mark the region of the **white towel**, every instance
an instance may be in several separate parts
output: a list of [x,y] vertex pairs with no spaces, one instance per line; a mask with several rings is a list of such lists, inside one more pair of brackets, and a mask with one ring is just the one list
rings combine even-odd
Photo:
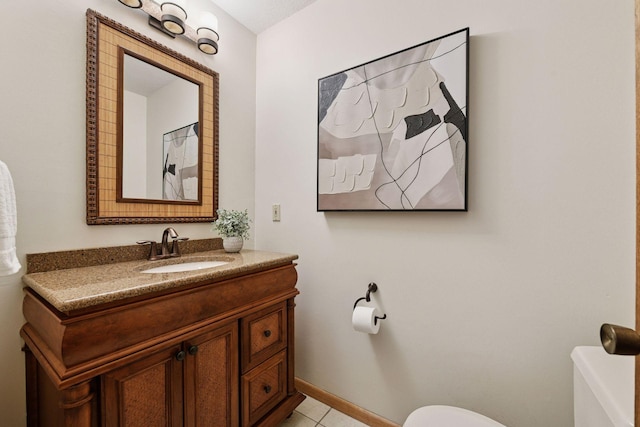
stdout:
[[0,276],[8,276],[16,273],[22,268],[16,255],[15,238],[17,231],[17,217],[15,195],[12,179],[8,167],[0,160]]

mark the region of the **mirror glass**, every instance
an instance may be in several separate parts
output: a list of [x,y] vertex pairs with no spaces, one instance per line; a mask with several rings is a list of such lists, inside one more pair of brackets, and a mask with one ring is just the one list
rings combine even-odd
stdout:
[[156,64],[152,64],[125,52],[122,57],[123,63],[122,166],[122,199],[157,199],[177,201],[191,200],[196,202],[199,198],[199,85],[164,69]]
[[215,221],[218,199],[219,75],[202,64],[90,9],[87,13],[87,122],[87,225],[207,222]]

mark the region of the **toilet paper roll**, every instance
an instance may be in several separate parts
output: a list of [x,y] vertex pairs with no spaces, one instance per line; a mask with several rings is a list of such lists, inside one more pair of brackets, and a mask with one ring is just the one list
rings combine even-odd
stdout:
[[378,309],[373,307],[358,306],[353,310],[352,321],[353,328],[357,331],[372,334],[377,334],[380,328],[380,320],[376,321],[375,317],[382,317],[382,316]]

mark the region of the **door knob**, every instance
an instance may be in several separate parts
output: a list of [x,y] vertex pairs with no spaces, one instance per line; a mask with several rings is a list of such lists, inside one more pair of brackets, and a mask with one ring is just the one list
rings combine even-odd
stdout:
[[198,352],[198,348],[199,349],[197,345],[193,345],[189,347],[188,351],[190,355],[194,355]]
[[183,361],[186,357],[186,353],[183,351],[178,351],[175,356],[176,360],[181,361]]
[[602,345],[608,354],[627,355],[636,355],[640,354],[640,336],[635,330],[617,325],[603,324],[600,330],[600,337]]

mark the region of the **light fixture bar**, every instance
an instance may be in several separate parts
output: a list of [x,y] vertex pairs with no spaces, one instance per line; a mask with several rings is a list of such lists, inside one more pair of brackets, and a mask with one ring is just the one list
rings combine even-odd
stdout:
[[[167,26],[162,24],[163,16],[167,10],[163,11],[160,5],[152,0],[117,0],[121,3],[132,8],[138,8],[149,15],[149,25],[156,29],[173,38],[177,35],[181,35],[195,43],[202,52],[211,55],[218,53],[218,44],[219,38],[217,30],[217,20],[213,14],[206,12],[207,18],[203,18],[207,23],[206,27],[200,27],[213,32],[206,32],[206,35],[201,32],[200,36],[197,30],[193,28],[186,23],[186,13],[178,1],[172,0],[170,9],[174,11],[176,7],[184,11],[183,25],[184,29],[183,33],[176,33],[167,29]],[[215,28],[209,28],[214,26],[213,21],[215,19]],[[142,6],[135,6],[138,2]],[[177,25],[179,23],[173,22]]]
[[177,35],[165,29],[162,24],[160,20],[157,19],[151,15],[149,15],[148,20],[149,25],[154,28],[162,32],[166,35],[170,37],[175,39],[176,36]]

